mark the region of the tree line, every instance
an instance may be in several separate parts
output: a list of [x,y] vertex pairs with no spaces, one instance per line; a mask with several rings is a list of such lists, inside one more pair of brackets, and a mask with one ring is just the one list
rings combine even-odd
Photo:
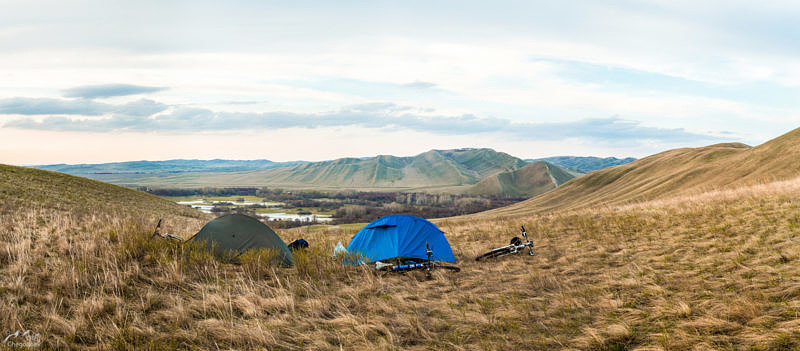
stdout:
[[[349,190],[340,191],[292,190],[276,188],[230,187],[222,188],[173,189],[163,188],[141,188],[139,189],[158,196],[255,196],[263,198],[265,202],[280,202],[286,204],[282,207],[289,209],[313,209],[317,212],[334,212],[332,224],[367,222],[391,214],[405,214],[428,218],[440,218],[474,213],[509,205],[527,199],[523,197],[483,196],[452,194],[435,194],[419,192],[369,192]],[[277,227],[305,225],[309,222],[279,224]]]

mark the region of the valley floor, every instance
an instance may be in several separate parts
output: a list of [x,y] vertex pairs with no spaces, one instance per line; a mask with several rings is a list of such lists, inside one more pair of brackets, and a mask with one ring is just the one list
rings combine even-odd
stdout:
[[[462,272],[437,272],[431,281],[421,275],[379,276],[364,268],[343,267],[329,256],[337,240],[346,244],[358,228],[299,228],[278,232],[287,242],[303,236],[313,248],[296,257],[297,267],[290,269],[272,268],[252,256],[241,265],[221,264],[195,248],[149,239],[156,214],[114,212],[78,215],[46,209],[0,208],[0,327],[10,330],[31,330],[41,335],[45,347],[157,349],[426,349],[501,350],[521,349],[646,350],[729,349],[783,350],[800,348],[800,181],[795,180],[625,206],[543,215],[496,217],[478,215],[436,221],[449,238]],[[474,262],[474,257],[490,248],[506,244],[524,223],[536,245],[537,256],[518,255],[490,262]],[[168,231],[187,237],[204,225],[204,219],[167,217]]]

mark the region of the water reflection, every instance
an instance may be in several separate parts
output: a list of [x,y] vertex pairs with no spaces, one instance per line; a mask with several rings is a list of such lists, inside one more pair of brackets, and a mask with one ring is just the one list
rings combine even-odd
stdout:
[[268,220],[299,220],[305,222],[310,222],[314,221],[321,222],[328,222],[333,220],[330,215],[320,215],[316,214],[304,215],[295,214],[279,213],[262,213],[257,215],[263,217]]
[[[212,214],[212,209],[217,206],[230,206],[234,207],[260,205],[266,207],[275,207],[285,205],[284,203],[278,202],[257,202],[217,201],[219,200],[210,201],[203,199],[198,200],[186,201],[176,201],[177,204],[190,206],[204,213]],[[308,214],[269,213],[259,213],[258,216],[263,217],[267,220],[297,220],[305,222],[310,222],[314,221],[321,222],[328,222],[333,220],[332,215]]]

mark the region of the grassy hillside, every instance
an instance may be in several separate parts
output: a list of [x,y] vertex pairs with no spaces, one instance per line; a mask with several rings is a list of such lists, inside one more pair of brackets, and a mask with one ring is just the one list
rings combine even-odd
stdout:
[[0,164],[0,209],[7,212],[20,208],[36,209],[90,214],[97,212],[132,212],[156,215],[160,214],[193,217],[200,216],[196,211],[152,195],[122,187],[70,175],[24,167],[9,166]]
[[487,195],[522,196],[533,196],[542,194],[555,188],[575,177],[573,175],[554,165],[546,162],[535,162],[518,169],[499,173],[488,177],[466,190],[466,194]]
[[592,206],[628,203],[684,194],[688,194],[723,188],[742,186],[796,177],[800,172],[800,128],[756,147],[751,147],[738,143],[719,144],[703,147],[671,150],[626,164],[594,172],[576,179],[554,191],[510,207],[498,210],[497,214],[506,214],[530,211],[542,211],[570,209]]
[[[29,329],[42,336],[42,349],[312,349],[509,350],[514,349],[651,350],[718,349],[789,350],[800,347],[800,264],[800,248],[797,244],[800,179],[764,185],[674,198],[626,206],[532,215],[480,215],[436,221],[448,237],[462,271],[458,273],[435,272],[431,281],[418,274],[380,276],[363,267],[348,267],[329,257],[336,241],[347,242],[359,227],[320,227],[278,231],[285,241],[303,237],[311,243],[311,249],[295,256],[295,269],[274,268],[256,255],[248,256],[241,265],[222,264],[195,248],[150,238],[150,222],[136,211],[103,212],[100,207],[85,215],[28,206],[6,207],[0,215],[0,326],[8,330]],[[536,257],[520,255],[477,263],[472,258],[490,248],[506,244],[524,223],[536,244]],[[174,216],[166,222],[184,237],[199,229],[203,221],[189,219],[176,227]],[[55,192],[60,195],[80,189],[66,188]],[[35,203],[51,203],[46,197]]]
[[523,160],[491,149],[459,149],[457,150],[433,150],[411,157],[398,157],[385,155],[369,158],[345,158],[328,161],[308,163],[295,166],[258,171],[217,174],[202,174],[180,175],[140,181],[140,185],[171,187],[232,186],[269,186],[290,188],[365,189],[407,189],[455,187],[474,184],[493,174],[522,167],[526,164]]
[[498,348],[609,350],[677,350],[700,349],[761,350],[795,350],[800,348],[800,278],[800,248],[797,244],[797,234],[800,229],[800,208],[796,200],[800,195],[800,178],[791,180],[676,197],[669,196],[638,204],[536,214],[498,215],[491,213],[438,222],[448,232],[460,233],[452,240],[460,243],[460,254],[469,257],[517,233],[513,225],[525,224],[538,246],[536,258],[518,257],[501,260],[499,265],[475,265],[465,262],[462,267],[477,283],[456,296],[480,296],[484,301],[460,325],[489,327],[493,322],[498,330],[481,334]]
[[568,171],[578,174],[585,174],[594,171],[618,165],[629,163],[635,161],[635,158],[627,158],[621,159],[613,157],[602,158],[598,157],[561,156],[553,157],[525,160],[529,162],[543,161],[552,163]]

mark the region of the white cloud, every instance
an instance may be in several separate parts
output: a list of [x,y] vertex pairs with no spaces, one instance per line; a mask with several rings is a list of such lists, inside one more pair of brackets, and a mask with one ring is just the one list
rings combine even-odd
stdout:
[[[708,2],[670,1],[622,2],[605,4],[589,1],[563,3],[548,1],[367,3],[345,1],[301,6],[295,3],[245,2],[202,3],[145,1],[128,3],[50,1],[9,3],[0,14],[0,100],[23,96],[39,99],[57,99],[67,87],[104,85],[117,82],[146,87],[171,87],[156,93],[159,101],[176,109],[184,107],[255,115],[281,111],[302,116],[339,111],[351,105],[385,101],[436,111],[440,116],[474,115],[519,123],[571,123],[591,117],[612,116],[662,130],[682,129],[694,134],[717,134],[720,128],[760,140],[774,135],[775,130],[799,123],[800,62],[798,44],[800,6],[793,2],[773,1],[754,3],[743,1]],[[702,89],[686,85],[665,92],[645,81],[623,85],[564,76],[564,68],[570,61],[702,82]],[[134,103],[138,97],[101,93],[102,104]],[[94,104],[95,112],[88,113],[90,103],[69,102],[83,105],[85,114],[112,116],[107,106]],[[762,85],[766,98],[737,99]],[[371,89],[382,84],[403,89]],[[487,137],[483,139],[491,148],[498,141]],[[245,104],[228,104],[234,101],[258,102]],[[311,82],[305,85],[286,82]]]

